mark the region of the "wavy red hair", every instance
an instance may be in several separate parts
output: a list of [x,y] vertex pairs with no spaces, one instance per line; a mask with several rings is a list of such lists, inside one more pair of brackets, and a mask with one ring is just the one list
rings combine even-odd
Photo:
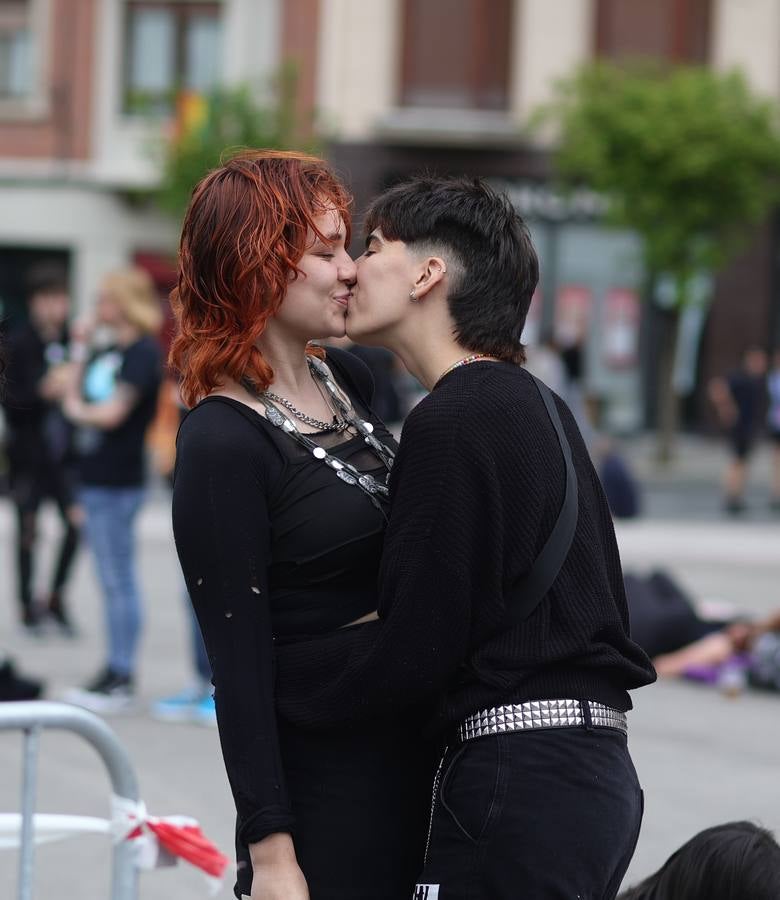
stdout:
[[351,195],[326,163],[319,158],[291,151],[249,150],[238,153],[203,178],[195,188],[182,228],[177,285],[171,293],[171,303],[179,326],[170,351],[170,364],[182,374],[181,394],[188,407],[212,391],[227,376],[237,381],[248,378],[262,391],[273,381],[273,371],[255,344],[283,302],[289,282],[301,274],[297,266],[313,233],[323,241],[326,237],[316,228],[315,219],[333,208],[344,221],[349,242]]

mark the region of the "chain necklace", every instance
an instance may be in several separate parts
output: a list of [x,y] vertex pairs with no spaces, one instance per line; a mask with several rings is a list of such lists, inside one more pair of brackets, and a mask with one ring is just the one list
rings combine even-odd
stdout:
[[334,432],[339,433],[344,431],[349,427],[349,423],[337,415],[334,416],[331,422],[322,421],[299,410],[287,399],[270,391],[266,390],[264,396],[286,408],[293,416],[305,424],[319,432],[328,433]]
[[[266,417],[271,424],[283,431],[327,466],[346,484],[360,488],[378,509],[383,510],[378,498],[386,498],[389,493],[386,481],[382,481],[369,474],[361,472],[350,463],[340,460],[299,430],[294,421],[279,410],[272,402],[269,392],[257,392],[251,382],[246,379],[241,384],[264,405]],[[394,460],[394,451],[378,440],[373,434],[374,428],[373,424],[357,415],[348,397],[336,383],[328,366],[316,357],[308,356],[307,360],[313,375],[324,388],[336,411],[336,417],[346,422],[346,428],[352,426],[374,452],[389,474]]]
[[490,361],[499,361],[497,358],[488,354],[473,354],[457,361],[444,370],[444,372],[440,375],[435,384],[437,384],[447,375],[451,372],[460,367],[476,362],[489,360]]

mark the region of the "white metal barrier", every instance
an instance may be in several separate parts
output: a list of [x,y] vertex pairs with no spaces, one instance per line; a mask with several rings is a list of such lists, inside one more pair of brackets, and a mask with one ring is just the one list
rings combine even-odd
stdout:
[[[32,896],[35,835],[34,830],[34,816],[40,736],[44,730],[65,730],[79,735],[94,747],[104,764],[110,779],[114,795],[136,803],[140,800],[138,784],[134,769],[126,752],[116,736],[103,720],[88,711],[68,704],[44,701],[0,703],[0,731],[19,730],[24,734],[21,801],[21,840],[19,862],[18,900],[31,900]],[[133,847],[129,841],[123,840],[114,843],[110,900],[137,900],[138,880]]]

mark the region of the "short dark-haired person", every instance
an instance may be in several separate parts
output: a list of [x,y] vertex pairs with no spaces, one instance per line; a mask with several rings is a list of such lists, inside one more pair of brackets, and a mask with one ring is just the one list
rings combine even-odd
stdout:
[[390,482],[390,520],[380,567],[378,621],[278,651],[277,699],[283,716],[310,724],[354,728],[367,719],[392,718],[406,706],[428,696],[433,702],[429,725],[446,747],[435,783],[426,861],[414,896],[444,900],[530,900],[555,897],[614,898],[634,850],[642,815],[642,793],[627,747],[626,711],[632,707],[628,692],[656,678],[646,654],[631,640],[619,556],[608,505],[569,408],[523,370],[522,329],[538,276],[537,258],[525,226],[508,201],[479,180],[418,178],[380,194],[368,211],[366,253],[360,258],[347,321],[350,338],[391,348],[430,392],[407,417]]
[[[19,606],[22,626],[32,632],[38,632],[44,618],[50,618],[67,634],[72,633],[72,623],[65,606],[64,592],[77,548],[82,515],[76,500],[71,428],[58,407],[66,385],[65,379],[69,357],[69,329],[70,297],[64,273],[52,266],[41,266],[31,273],[28,298],[28,321],[10,334],[7,344],[8,366],[4,403],[8,432],[7,450],[10,472],[10,491],[17,515],[16,559]],[[39,506],[48,498],[55,502],[64,527],[49,591],[42,604],[37,603],[32,591]]]
[[[18,674],[11,660],[0,649],[0,702],[15,700],[31,700],[39,698],[43,690],[43,683],[37,680],[31,679]],[[5,350],[2,341],[0,341],[0,399],[4,395],[5,374],[6,367]]]
[[636,886],[620,894],[620,900],[721,900],[773,900],[780,896],[780,847],[771,832],[748,821],[735,821],[711,827],[697,834],[675,852],[658,871]]
[[751,345],[744,350],[739,367],[724,377],[712,379],[709,386],[709,395],[720,423],[730,442],[731,458],[724,474],[724,510],[731,515],[738,515],[744,512],[745,505],[744,498],[749,460],[761,431],[767,406],[767,378],[768,360],[766,351],[760,346]]

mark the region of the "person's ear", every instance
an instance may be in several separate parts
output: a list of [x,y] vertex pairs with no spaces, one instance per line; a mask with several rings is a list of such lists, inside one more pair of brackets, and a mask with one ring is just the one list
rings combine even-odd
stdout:
[[423,262],[419,270],[417,278],[414,284],[413,292],[417,301],[422,300],[430,290],[443,281],[445,275],[447,270],[444,260],[438,257],[428,257]]

